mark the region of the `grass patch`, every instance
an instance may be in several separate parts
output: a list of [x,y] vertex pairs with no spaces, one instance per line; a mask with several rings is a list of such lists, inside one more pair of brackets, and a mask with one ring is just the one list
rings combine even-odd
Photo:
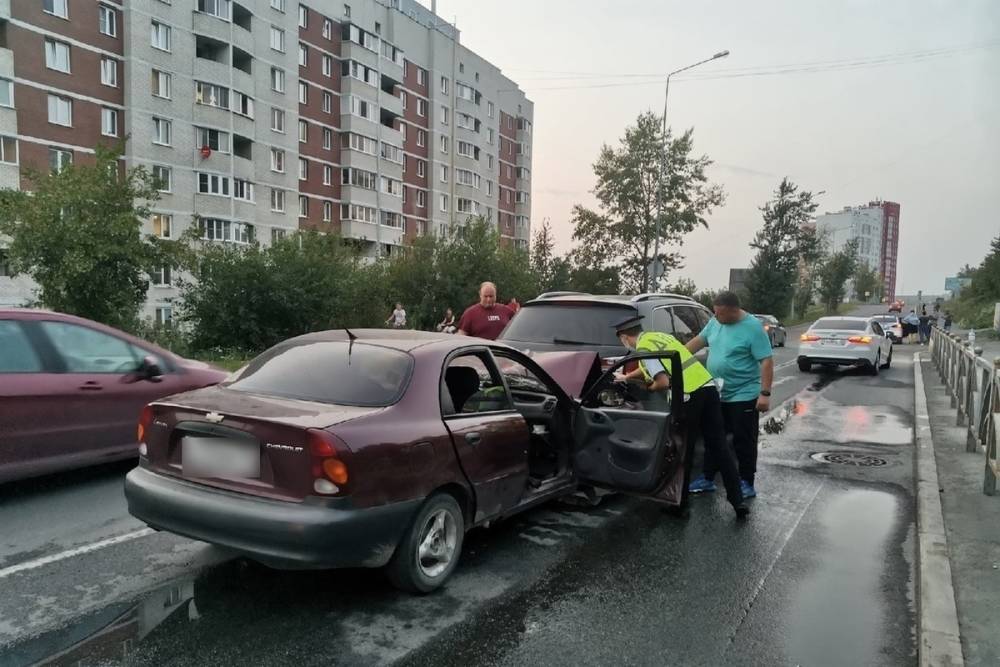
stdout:
[[239,355],[226,355],[196,354],[194,358],[205,362],[229,371],[234,371],[247,364],[250,359]]

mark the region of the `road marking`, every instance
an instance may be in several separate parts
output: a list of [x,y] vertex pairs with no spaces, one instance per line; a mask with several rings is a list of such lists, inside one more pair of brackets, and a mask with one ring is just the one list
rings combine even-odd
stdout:
[[36,569],[52,563],[95,551],[111,546],[153,534],[154,530],[150,528],[144,528],[135,531],[89,544],[40,558],[17,564],[0,570],[0,580],[7,577],[20,572]]
[[789,361],[779,364],[773,369],[776,371],[797,364],[797,358]]

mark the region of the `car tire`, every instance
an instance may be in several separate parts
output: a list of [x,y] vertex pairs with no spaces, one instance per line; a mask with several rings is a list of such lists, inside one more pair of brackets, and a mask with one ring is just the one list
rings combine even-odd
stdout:
[[879,350],[876,355],[875,361],[869,365],[868,369],[868,373],[873,376],[878,376],[881,365],[881,354]]
[[890,351],[885,363],[883,364],[881,368],[886,369],[890,368],[892,360],[893,352],[891,348]]
[[462,511],[456,499],[448,493],[440,493],[431,497],[417,513],[386,568],[386,573],[393,586],[410,593],[423,594],[429,593],[441,586],[453,572],[460,557],[464,535],[464,519]]
[[808,360],[798,360],[798,367],[801,372],[807,372],[811,371],[812,365]]

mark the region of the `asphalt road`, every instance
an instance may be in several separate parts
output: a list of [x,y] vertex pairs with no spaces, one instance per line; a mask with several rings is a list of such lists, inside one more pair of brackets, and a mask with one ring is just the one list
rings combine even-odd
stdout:
[[893,367],[874,379],[854,370],[800,374],[794,362],[799,330],[789,331],[789,348],[776,350],[774,409],[762,435],[758,492],[750,522],[738,524],[722,497],[696,498],[688,521],[666,518],[654,503],[614,496],[593,510],[553,503],[493,528],[470,533],[456,575],[442,591],[426,597],[411,597],[392,590],[377,571],[280,572],[268,569],[202,543],[150,531],[127,515],[121,493],[122,465],[0,488],[0,666],[30,664],[55,655],[58,664],[224,664],[601,665],[727,664],[878,665],[913,664],[915,653],[913,629],[912,361],[906,346],[897,349]]

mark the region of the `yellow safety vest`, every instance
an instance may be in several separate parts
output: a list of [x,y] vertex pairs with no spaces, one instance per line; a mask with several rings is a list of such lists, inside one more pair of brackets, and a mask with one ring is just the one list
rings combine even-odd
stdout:
[[[682,343],[672,336],[664,333],[652,331],[640,334],[636,346],[638,352],[673,351],[679,352],[681,361],[683,380],[683,388],[685,393],[689,394],[701,387],[714,379],[704,366],[687,349]],[[643,362],[639,360],[639,366],[647,382],[653,380]],[[661,363],[668,374],[671,372],[669,359],[660,359]]]

